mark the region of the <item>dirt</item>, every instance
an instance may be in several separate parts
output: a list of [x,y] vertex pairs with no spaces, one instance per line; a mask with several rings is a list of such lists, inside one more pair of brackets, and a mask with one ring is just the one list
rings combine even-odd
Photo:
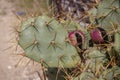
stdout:
[[[0,64],[1,62],[0,67],[0,80],[41,80],[38,75],[37,73],[38,71],[41,72],[41,70],[40,65],[39,65],[36,63],[35,62],[33,66],[33,61],[28,60],[30,59],[25,58],[21,60],[19,59],[23,56],[17,55],[16,54],[15,48],[17,44],[15,35],[14,28],[17,27],[20,21],[17,18],[13,12],[15,11],[15,9],[14,2],[13,2],[6,0],[0,0]],[[16,68],[16,64],[19,62],[18,66]],[[35,66],[37,65],[38,67]],[[18,61],[20,60],[20,62]]]

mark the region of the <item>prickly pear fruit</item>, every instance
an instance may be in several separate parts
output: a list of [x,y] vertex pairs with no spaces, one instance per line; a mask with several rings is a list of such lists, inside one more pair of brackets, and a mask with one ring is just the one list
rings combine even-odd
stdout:
[[85,37],[82,31],[78,30],[74,31],[73,31],[69,33],[69,36],[68,36],[72,44],[72,45],[77,46],[81,49],[82,49],[83,44],[84,46],[85,41]]
[[[86,49],[86,48],[89,48],[89,45],[88,44],[89,44],[89,40],[91,40],[91,37],[90,37],[89,31],[86,28],[81,27],[78,23],[75,22],[75,21],[69,21],[70,20],[62,21],[62,24],[66,30],[68,31],[69,34],[68,37],[72,44],[72,45],[74,45],[74,46],[77,44],[78,45],[78,43],[81,43],[82,42],[82,46],[81,46],[82,48],[81,49]],[[81,38],[82,40],[81,42],[79,42],[79,39],[77,43],[77,39]],[[75,35],[75,33],[79,33],[80,35],[77,34]],[[71,39],[75,40],[75,41],[73,41]],[[79,36],[79,37],[78,36]],[[80,36],[81,36],[81,37]],[[80,47],[80,46],[79,46]]]
[[99,43],[104,43],[108,41],[108,37],[106,31],[102,28],[98,27],[94,29],[91,31],[91,37],[93,41],[94,42],[98,44],[98,43],[101,44]]

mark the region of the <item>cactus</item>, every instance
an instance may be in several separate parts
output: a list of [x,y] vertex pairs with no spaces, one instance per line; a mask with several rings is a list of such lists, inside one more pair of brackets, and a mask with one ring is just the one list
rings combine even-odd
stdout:
[[72,67],[76,66],[77,63],[80,59],[77,53],[77,51],[69,42],[67,38],[68,33],[67,32],[55,19],[52,19],[46,16],[38,16],[40,17],[32,18],[28,19],[27,21],[22,24],[20,31],[19,41],[19,45],[25,50],[26,54],[26,56],[38,62],[41,62],[41,60],[43,64],[47,66],[45,67],[56,67],[60,66],[67,67]]
[[[39,62],[48,69],[48,73],[52,79],[53,80],[120,80],[120,43],[119,16],[120,0],[100,0],[96,6],[97,7],[93,7],[86,13],[90,13],[86,16],[90,17],[89,21],[91,22],[89,26],[81,27],[81,22],[79,25],[76,21],[74,17],[70,15],[72,19],[60,19],[60,17],[57,19],[53,17],[49,17],[45,15],[38,16],[33,18],[30,18],[23,22],[21,25],[19,33],[19,44],[23,49],[25,52],[25,56],[37,62]],[[62,7],[64,6],[61,6],[63,2],[59,5],[55,6],[59,9],[58,7]],[[59,0],[57,3],[56,0],[55,1],[54,4],[58,4]],[[61,11],[57,13],[59,14],[62,15]],[[71,13],[75,15],[75,13],[70,11],[69,12]],[[63,17],[69,18],[67,16],[63,15]],[[82,0],[82,2],[86,2],[86,0]],[[77,2],[76,0],[72,2]],[[54,1],[55,0],[50,0],[50,1]],[[64,7],[65,8],[66,3]],[[76,16],[79,17],[81,16]]]
[[120,3],[119,3],[120,1],[118,0],[110,0],[112,1],[108,0],[103,0],[98,4],[97,8],[93,8],[90,12],[90,17],[91,17],[90,19],[92,23],[92,25],[98,26],[106,31],[106,35],[103,37],[107,36],[108,38],[106,41],[109,43],[113,43],[113,46],[116,51],[119,55],[120,49],[119,43],[120,44],[118,40],[119,40],[119,31],[120,33],[119,26],[120,28],[119,23],[120,23],[119,19],[120,15],[119,16],[120,12]]
[[120,16],[119,15],[120,11],[119,13],[120,9],[119,11],[120,6],[118,5],[120,5],[119,0],[110,0],[112,1],[108,0],[105,0],[101,1],[101,2],[98,7],[97,10],[97,14],[96,18],[98,21],[99,26],[100,26],[107,30],[112,30],[113,29],[113,25],[111,24],[118,25],[119,25],[120,22],[119,19]]
[[[116,70],[114,68],[117,64],[117,68],[120,69],[120,54],[119,56],[120,52],[120,50],[119,43],[120,45],[119,38],[119,12],[120,14],[119,10],[120,8],[119,4],[120,6],[119,0],[103,0],[98,4],[97,8],[93,8],[90,12],[90,18],[92,27],[94,24],[95,28],[94,30],[93,28],[91,35],[93,42],[97,43],[103,46],[97,46],[101,49],[98,51],[100,51],[104,52],[105,50],[106,58],[102,60],[106,62],[101,65],[104,66],[105,67],[105,71],[101,71],[101,69],[97,69],[102,73],[98,75],[100,80],[117,80],[117,79],[119,80],[120,78],[119,76],[114,77],[114,74],[117,74]],[[104,35],[103,37],[102,31],[95,27],[99,27],[102,28],[105,32],[104,31]],[[113,70],[113,72],[114,73],[110,72],[108,73],[109,70]],[[95,65],[97,66],[102,64],[101,63],[99,64]],[[103,42],[106,41],[107,41],[107,44]],[[106,37],[108,39],[103,39]],[[97,38],[97,39],[95,38],[96,36]],[[103,73],[104,74],[104,78],[103,75]],[[102,78],[99,77],[101,77],[102,75]],[[106,48],[105,46],[106,44]],[[113,73],[113,76],[112,75]]]
[[120,78],[120,68],[117,66],[113,66],[113,68],[103,71],[103,72],[97,79],[96,75],[95,77],[93,73],[88,72],[84,72],[79,76],[72,80],[119,80]]
[[[120,37],[120,33],[118,32],[115,33],[115,39],[114,46],[115,50],[119,53],[120,56],[120,42],[119,41]],[[118,30],[119,32],[119,27]]]

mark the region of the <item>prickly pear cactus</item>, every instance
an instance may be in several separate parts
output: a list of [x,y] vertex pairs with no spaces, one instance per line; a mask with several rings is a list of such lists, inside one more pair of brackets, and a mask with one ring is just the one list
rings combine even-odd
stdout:
[[117,66],[113,66],[113,68],[105,70],[105,72],[104,70],[102,74],[101,72],[101,75],[99,77],[95,76],[95,74],[91,72],[85,72],[81,73],[81,75],[73,79],[74,80],[120,80],[120,68]]
[[[25,52],[25,56],[31,59],[41,63],[46,67],[48,68],[48,74],[50,74],[51,80],[120,80],[120,28],[119,23],[120,23],[119,19],[120,15],[119,16],[120,10],[119,11],[120,5],[120,0],[100,0],[100,1],[96,7],[92,8],[89,12],[88,11],[91,22],[90,24],[87,29],[87,27],[80,27],[80,24],[77,24],[74,20],[74,18],[69,20],[65,19],[59,19],[59,23],[55,18],[51,18],[44,15],[32,18],[29,19],[23,22],[20,28],[19,35],[19,44],[23,49]],[[77,4],[77,0],[72,1]],[[81,2],[86,2],[86,0],[81,0]],[[60,68],[63,72],[59,71]],[[66,0],[66,2],[71,2],[67,0]],[[53,1],[55,0],[51,0],[49,1]],[[65,0],[61,0],[59,1],[63,1]],[[94,0],[92,1],[96,1],[98,0]],[[60,3],[60,7],[62,7],[61,5]],[[61,17],[65,17],[67,16],[63,16]],[[58,13],[62,14],[61,12]]]
[[119,19],[120,15],[119,16],[120,10],[120,1],[118,0],[105,0],[101,1],[101,2],[98,7],[97,12],[97,16],[98,24],[104,28],[105,29],[109,30],[113,29],[113,25],[119,25],[120,21]]
[[[91,18],[90,17],[92,24],[95,24],[93,25],[98,26],[102,28],[106,31],[106,35],[104,35],[105,37],[108,36],[108,39],[105,41],[108,41],[108,43],[113,43],[113,46],[118,53],[118,55],[120,51],[119,50],[120,48],[119,43],[120,45],[119,40],[119,34],[120,30],[119,29],[120,25],[119,27],[120,19],[119,21],[120,15],[119,16],[120,12],[120,1],[118,0],[103,0],[98,4],[97,8],[93,8],[90,12],[90,16]],[[114,38],[113,40],[109,40],[112,39],[112,38],[114,37]]]
[[100,27],[105,28],[103,29],[110,31],[108,30],[113,30],[114,26],[118,26],[120,22],[119,20],[120,14],[119,16],[120,10],[120,2],[119,4],[120,1],[118,0],[101,0],[98,5],[97,8],[93,8],[91,11],[93,12],[91,13],[90,14],[90,15],[92,19],[91,20],[93,19],[93,15],[96,20],[93,21],[96,21],[96,25],[97,23]]
[[[106,55],[106,51],[91,48],[87,54],[89,55],[86,57],[86,64],[85,62],[83,66],[82,63],[79,67],[80,72],[78,76],[77,77],[73,76],[70,77],[73,77],[69,80],[120,80],[120,67],[116,65],[113,65],[113,67],[111,64],[109,61],[109,60]],[[74,72],[74,76],[76,74],[77,76],[77,70],[75,74]],[[111,65],[110,67],[109,65],[110,65]]]
[[80,59],[77,52],[76,48],[72,46],[69,42],[67,38],[68,33],[67,32],[55,19],[50,18],[46,16],[38,16],[40,17],[32,18],[31,18],[24,22],[21,27],[20,32],[19,41],[19,45],[24,49],[26,57],[28,57],[38,62],[44,63],[43,64],[47,67],[61,67],[59,66],[66,67],[74,67],[78,63]]

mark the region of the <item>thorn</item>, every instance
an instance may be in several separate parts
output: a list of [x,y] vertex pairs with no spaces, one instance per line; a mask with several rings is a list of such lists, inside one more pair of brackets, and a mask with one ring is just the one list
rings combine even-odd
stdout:
[[15,48],[15,51],[17,51],[19,45],[18,42]]
[[32,51],[35,46],[36,46],[39,51],[41,52],[40,48],[39,47],[40,43],[39,45],[38,41],[35,41],[31,50]]
[[90,64],[90,62],[89,60],[86,64],[85,69],[84,67],[83,72],[85,72],[88,68]]
[[[98,20],[102,21],[101,22],[105,19],[111,14],[111,16],[114,12],[112,9],[107,15],[101,16]],[[102,27],[102,24],[101,25]]]
[[49,45],[48,44],[48,49],[51,45],[55,44],[55,41],[51,41]]
[[80,56],[78,55],[73,55],[70,57],[74,60],[73,61],[75,60],[77,56]]
[[32,44],[26,47],[25,50],[32,46],[34,43],[32,43]]
[[41,51],[38,44],[37,46],[37,50],[38,49],[40,53]]
[[53,39],[50,43],[48,47],[48,49],[51,45],[55,45],[57,43],[55,42],[56,36],[57,34],[55,32],[55,35]]
[[27,67],[31,61],[30,57],[29,59],[28,57],[29,60],[28,61],[24,67]]
[[35,27],[35,30],[39,32],[39,31],[36,27],[34,23],[35,22],[31,22],[31,25],[34,29]]
[[47,24],[49,27],[49,25],[54,19],[49,20],[51,21],[46,22],[46,26]]
[[63,66],[61,70],[65,73],[66,76],[63,77],[67,80],[71,80],[70,77],[71,77],[67,71],[66,71],[64,67]]
[[67,36],[65,39],[65,42],[70,43],[70,41]]
[[23,55],[19,60],[15,66],[15,68],[18,67],[18,66],[23,58],[25,57]]
[[14,33],[19,36],[20,36],[21,33],[18,29],[18,27],[13,27],[13,30],[10,34],[10,35]]
[[27,29],[31,27],[29,26],[27,27],[23,30],[21,32],[25,31]]
[[68,38],[67,36],[65,39],[66,45],[67,48],[67,45],[71,43],[69,39]]
[[45,68],[42,66],[43,75],[44,79],[42,80],[46,80],[46,75]]
[[32,52],[33,50],[36,45],[33,45],[32,49],[31,50]]
[[58,80],[58,76],[61,69],[62,68],[58,68],[55,80]]
[[20,22],[21,20],[22,22],[22,18],[15,13],[15,11],[12,11],[12,12]]
[[62,50],[64,50],[58,45],[61,45],[55,42],[56,41],[51,41],[48,47],[48,49],[51,45],[53,47],[56,52],[56,49],[57,47]]
[[95,17],[95,22],[98,26],[99,22],[97,18],[96,19]]
[[52,30],[55,30],[51,27],[50,23],[55,19],[51,19],[49,22],[45,22],[46,26],[50,32],[50,28]]
[[59,56],[58,57],[58,61],[60,61],[64,63],[65,63],[63,59],[65,58],[65,55],[61,55]]
[[39,43],[36,38],[36,35],[34,33],[35,37],[35,42],[34,40],[32,51],[34,47],[37,46],[37,48],[41,53],[41,51],[39,47],[40,44]]
[[5,51],[9,49],[14,47],[14,45],[11,45],[13,46],[9,46],[8,48],[1,50],[4,51]]
[[55,35],[53,39],[53,41],[55,41],[57,34],[56,32]]
[[19,55],[25,57],[26,57],[26,55],[23,51],[23,53],[15,54],[13,54],[18,56]]
[[40,79],[41,80],[43,80],[42,76],[40,75],[39,71],[36,71],[37,74]]
[[50,66],[42,59],[40,59],[40,62],[43,67],[43,63],[44,64],[48,67]]

